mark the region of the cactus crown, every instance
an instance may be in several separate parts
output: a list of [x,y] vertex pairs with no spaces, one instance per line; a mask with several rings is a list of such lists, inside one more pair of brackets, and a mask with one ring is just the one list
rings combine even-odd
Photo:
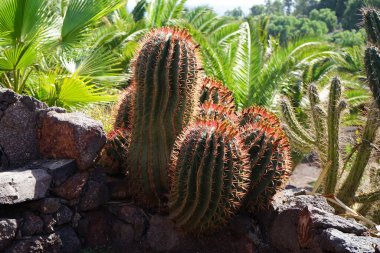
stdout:
[[199,118],[209,120],[217,120],[221,121],[228,122],[232,125],[234,125],[237,120],[237,117],[236,112],[224,106],[219,104],[215,104],[210,101],[207,101],[200,106],[198,119]]
[[218,104],[222,105],[227,108],[233,110],[235,110],[234,98],[233,99],[232,92],[227,89],[221,82],[211,78],[207,77],[205,77],[202,81],[200,98],[199,99],[200,103],[210,102],[214,104]]

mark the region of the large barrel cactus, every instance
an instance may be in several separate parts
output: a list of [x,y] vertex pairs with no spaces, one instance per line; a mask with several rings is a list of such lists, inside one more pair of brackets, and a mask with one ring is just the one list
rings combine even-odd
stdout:
[[181,136],[177,139],[169,171],[170,175],[171,187],[169,201],[170,217],[180,226],[187,231],[198,233],[205,231],[209,231],[220,227],[226,223],[233,214],[237,212],[247,191],[249,176],[248,155],[242,145],[237,129],[228,124],[218,121],[198,120],[187,128]]
[[291,164],[290,149],[287,138],[280,125],[278,118],[272,113],[261,107],[251,107],[242,111],[240,115],[240,130],[241,136],[244,142],[244,147],[248,150],[249,156],[250,172],[250,186],[248,194],[246,198],[246,208],[250,211],[255,211],[260,209],[264,209],[268,207],[275,192],[285,183],[291,168]]
[[161,28],[152,31],[148,34],[143,42],[132,67],[132,82],[136,90],[136,95],[134,100],[131,141],[128,157],[127,171],[131,175],[132,187],[136,193],[141,194],[148,199],[156,199],[168,190],[167,177],[167,167],[173,145],[177,136],[193,117],[194,109],[198,102],[196,94],[200,91],[197,79],[197,72],[200,67],[197,58],[197,52],[196,47],[187,31],[174,28]]

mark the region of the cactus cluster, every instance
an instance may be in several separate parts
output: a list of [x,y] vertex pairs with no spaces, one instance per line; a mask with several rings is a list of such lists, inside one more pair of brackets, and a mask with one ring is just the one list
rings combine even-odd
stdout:
[[368,8],[363,11],[364,26],[367,33],[368,42],[368,46],[365,52],[365,57],[364,59],[368,82],[373,94],[374,98],[377,103],[377,105],[380,109],[380,11],[372,8]]
[[167,200],[170,217],[186,231],[197,233],[218,229],[242,208],[252,211],[267,207],[273,195],[286,179],[290,166],[289,145],[276,116],[263,108],[252,108],[237,112],[231,92],[219,81],[209,78],[198,79],[198,72],[200,66],[197,59],[197,50],[188,33],[176,28],[160,28],[150,32],[142,43],[132,67],[131,87],[127,90],[118,106],[119,110],[115,126],[124,127],[130,135],[128,147],[126,169],[131,181],[131,189],[135,192],[137,199],[152,207],[159,205],[164,207]]
[[[342,86],[338,78],[334,78],[331,83],[327,108],[324,108],[319,98],[319,94],[315,85],[311,84],[308,89],[310,120],[312,124],[304,128],[295,115],[294,110],[289,100],[284,97],[281,101],[281,109],[283,121],[286,123],[285,131],[290,140],[291,145],[300,152],[305,154],[313,150],[317,152],[319,157],[322,169],[320,180],[324,194],[334,194],[345,204],[351,206],[358,200],[365,198],[365,196],[355,196],[358,190],[373,149],[372,144],[375,140],[377,131],[380,126],[380,112],[375,104],[370,105],[368,110],[366,123],[359,138],[361,141],[354,150],[352,154],[347,156],[346,161],[342,162],[343,156],[340,147],[340,141],[339,134],[341,131],[341,116],[347,105],[341,96]],[[370,84],[372,76],[370,72],[367,77]],[[340,177],[346,170],[347,172],[344,177]],[[376,200],[380,200],[380,196],[378,193]],[[368,195],[373,199],[373,195]],[[364,210],[364,208],[359,208],[359,210]],[[346,166],[350,166],[349,170]]]

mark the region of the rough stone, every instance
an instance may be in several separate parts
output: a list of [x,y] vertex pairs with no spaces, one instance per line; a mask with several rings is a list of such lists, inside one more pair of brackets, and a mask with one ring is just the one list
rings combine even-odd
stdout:
[[150,226],[147,232],[147,240],[150,247],[156,251],[162,251],[164,252],[169,251],[175,247],[178,244],[180,236],[173,222],[166,217],[161,216],[157,215],[153,215],[150,221]]
[[6,158],[10,167],[24,164],[29,161],[39,158],[38,147],[37,116],[36,112],[31,111],[22,102],[18,101],[11,105],[5,110],[3,115],[0,120],[0,145],[3,150],[3,154]]
[[50,185],[51,181],[51,177],[46,171],[41,169],[31,170],[19,170],[4,172],[0,172],[0,204],[12,204],[24,202],[29,200],[33,200],[38,199],[45,197]]
[[78,227],[78,231],[80,235],[84,237],[86,246],[92,248],[98,248],[108,246],[111,241],[111,228],[109,219],[106,213],[100,210],[101,211],[94,211],[86,213],[85,218],[79,221]]
[[52,186],[59,186],[71,176],[75,173],[76,169],[76,167],[75,160],[71,159],[62,159],[60,160],[40,160],[34,161],[24,166],[23,167],[23,168],[28,169],[45,169],[52,177]]
[[364,253],[376,253],[375,247],[372,245],[380,245],[380,238],[377,238],[365,236],[357,236],[353,234],[344,233],[336,229],[330,228],[325,230],[318,236],[316,238],[322,250],[327,252],[342,253],[355,253],[359,252]]
[[91,210],[96,208],[105,203],[109,200],[109,194],[106,180],[106,176],[104,172],[99,168],[97,168],[91,172],[90,177],[84,190],[82,196],[80,203],[80,210],[85,211]]
[[73,213],[70,208],[64,205],[62,205],[54,216],[53,216],[56,221],[57,225],[60,225],[68,223],[72,220],[73,216]]
[[56,233],[54,233],[49,235],[43,236],[35,236],[23,238],[20,240],[15,241],[12,246],[5,251],[5,253],[56,253],[61,252],[60,250],[62,243],[59,237]]
[[45,114],[40,115],[41,120],[40,139],[40,152],[42,157],[47,158],[64,158],[75,159],[79,170],[86,170],[93,164],[95,159],[106,142],[106,136],[101,123],[89,118],[83,114],[79,113],[58,113],[55,111],[50,111]]
[[70,253],[79,252],[81,248],[81,244],[79,239],[77,235],[73,229],[69,226],[65,226],[65,227],[56,232],[56,233],[59,237],[61,241],[60,253]]
[[[341,234],[347,233],[353,236],[357,236],[358,240],[367,232],[366,228],[353,220],[346,219],[331,213],[333,210],[322,197],[301,195],[299,196],[291,196],[275,203],[276,209],[270,211],[263,215],[259,215],[257,219],[261,224],[265,233],[269,239],[270,244],[280,252],[310,252],[321,253],[324,249],[320,244],[322,238],[327,252],[339,252],[328,249],[327,245],[334,245],[337,241],[331,236],[327,236],[326,232],[335,229]],[[341,237],[341,240],[349,238],[347,237]],[[355,251],[358,252],[367,252],[365,251]],[[350,244],[350,242],[345,243]]]
[[22,236],[31,236],[37,234],[39,234],[43,232],[43,220],[38,216],[31,212],[27,211],[23,216],[24,217],[21,228],[21,232]]
[[135,240],[140,240],[143,234],[147,228],[148,226],[148,221],[147,217],[143,211],[139,208],[129,204],[124,204],[120,205],[112,205],[109,207],[109,211],[113,214],[119,219],[123,221],[128,224],[130,224],[134,227]]
[[110,198],[116,200],[121,200],[126,199],[131,197],[131,196],[128,185],[128,181],[124,178],[117,178],[108,176],[107,179],[107,184],[110,194]]
[[49,214],[42,214],[41,217],[44,223],[43,230],[46,233],[53,233],[55,230],[55,226],[57,225],[57,221],[55,219],[53,215]]
[[86,183],[88,178],[88,172],[78,172],[72,176],[67,180],[59,186],[54,188],[53,191],[55,194],[67,200],[77,199],[81,196],[82,190]]
[[116,219],[115,218],[112,222],[112,245],[113,249],[117,252],[130,252],[131,250],[134,246],[134,240],[135,236],[133,226],[129,224],[125,224],[125,223]]
[[357,235],[361,235],[367,231],[367,228],[353,220],[346,219],[344,218],[322,210],[316,207],[312,207],[311,210],[311,215],[313,226],[316,229],[334,228],[340,231],[347,233],[352,233]]
[[15,219],[0,219],[0,252],[1,252],[10,245],[16,234],[17,228],[18,227],[17,222]]
[[48,107],[46,104],[40,101],[33,97],[29,96],[21,96],[20,98],[20,102],[21,102],[31,111],[37,111],[45,109],[49,108]]
[[44,214],[51,214],[57,212],[61,205],[60,199],[56,198],[45,198],[32,203],[31,202],[31,207],[36,210]]
[[18,100],[20,96],[16,94],[16,93],[9,89],[5,89],[0,87],[0,110],[2,111],[6,110],[8,106],[14,103]]

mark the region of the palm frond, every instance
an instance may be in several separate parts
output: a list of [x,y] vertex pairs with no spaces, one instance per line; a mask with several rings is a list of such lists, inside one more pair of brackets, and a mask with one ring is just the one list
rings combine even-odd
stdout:
[[125,5],[125,0],[71,0],[68,5],[66,12],[64,16],[62,25],[61,30],[61,44],[65,49],[70,48],[81,41],[85,36],[89,32],[87,28],[91,25],[93,25],[97,22],[103,17],[107,15],[113,11]]

